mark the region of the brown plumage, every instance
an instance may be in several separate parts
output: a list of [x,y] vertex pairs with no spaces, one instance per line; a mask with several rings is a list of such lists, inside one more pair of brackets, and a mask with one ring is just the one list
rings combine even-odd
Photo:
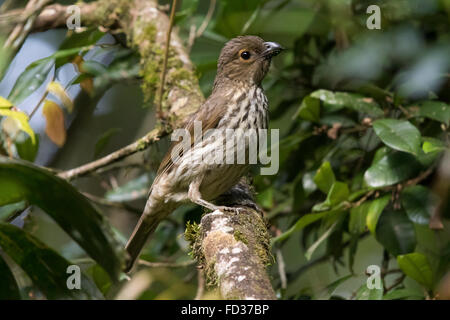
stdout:
[[[192,116],[184,127],[190,136],[190,148],[186,151],[185,146],[180,142],[174,142],[167,153],[158,170],[157,175],[152,185],[144,211],[127,244],[126,249],[131,257],[126,270],[130,270],[151,233],[155,230],[160,221],[177,207],[186,201],[190,201],[212,210],[232,210],[229,208],[216,206],[211,202],[232,187],[245,173],[249,166],[247,162],[241,164],[217,163],[205,163],[204,159],[221,148],[236,148],[236,143],[230,146],[225,144],[223,139],[208,133],[207,129],[244,129],[267,129],[268,116],[267,111],[267,99],[260,85],[269,68],[271,58],[281,52],[281,46],[272,42],[264,42],[261,38],[254,36],[242,36],[233,39],[226,43],[220,54],[216,76],[212,93],[196,113]],[[194,137],[194,128],[197,122],[201,125],[202,137]],[[248,141],[244,145],[248,150]],[[227,150],[222,150],[224,155]],[[174,158],[174,154],[179,156]]]

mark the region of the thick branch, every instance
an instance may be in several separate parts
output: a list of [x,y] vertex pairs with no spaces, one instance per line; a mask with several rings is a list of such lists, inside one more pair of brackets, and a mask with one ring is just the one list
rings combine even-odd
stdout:
[[223,298],[228,299],[277,299],[268,277],[265,266],[271,262],[270,249],[270,239],[265,222],[261,214],[256,208],[247,185],[240,183],[221,198],[220,203],[239,208],[239,212],[228,212],[216,211],[203,216],[193,244],[194,256],[205,269],[209,283],[217,285]]

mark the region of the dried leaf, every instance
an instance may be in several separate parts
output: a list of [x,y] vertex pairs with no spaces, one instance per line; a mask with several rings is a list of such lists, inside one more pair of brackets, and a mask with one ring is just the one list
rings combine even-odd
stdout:
[[48,84],[47,89],[50,93],[57,97],[62,103],[65,108],[70,112],[74,111],[73,110],[73,102],[61,84],[53,81]]
[[60,108],[58,104],[49,100],[44,101],[43,114],[46,119],[46,127],[45,131],[50,140],[60,147],[64,145],[66,138],[66,131],[64,125],[64,117],[62,109]]

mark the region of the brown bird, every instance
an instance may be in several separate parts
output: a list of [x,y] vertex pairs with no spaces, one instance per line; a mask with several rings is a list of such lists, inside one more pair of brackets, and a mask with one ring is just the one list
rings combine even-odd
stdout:
[[[235,210],[230,208],[216,206],[211,202],[236,184],[249,167],[248,158],[244,163],[224,161],[202,161],[215,152],[222,151],[224,158],[227,151],[225,148],[236,148],[237,144],[225,144],[223,140],[208,133],[207,129],[235,129],[250,130],[266,129],[268,125],[268,101],[260,84],[267,73],[272,58],[281,52],[282,47],[274,42],[266,42],[258,36],[240,36],[227,42],[221,52],[218,62],[217,73],[211,95],[185,125],[186,132],[190,137],[190,148],[186,151],[180,141],[173,143],[159,167],[156,177],[150,189],[149,196],[143,213],[128,242],[126,248],[130,256],[126,270],[130,270],[152,232],[156,229],[160,221],[183,203],[190,201],[212,210]],[[194,136],[194,129],[199,123],[201,128],[201,136]],[[248,151],[249,143],[247,139],[243,147]]]

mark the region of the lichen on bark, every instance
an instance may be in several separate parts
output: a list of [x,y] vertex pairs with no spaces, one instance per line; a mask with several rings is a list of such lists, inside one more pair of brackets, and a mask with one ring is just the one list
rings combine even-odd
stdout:
[[[270,239],[265,220],[259,211],[252,206],[242,205],[228,199],[227,203],[240,208],[237,212],[223,211],[216,211],[206,214],[202,217],[200,225],[194,224],[188,224],[185,235],[187,240],[191,243],[191,254],[204,269],[207,277],[208,286],[217,286],[225,299],[275,299],[275,295],[271,286],[265,267],[273,261],[270,252]],[[241,185],[234,188],[242,190]],[[248,204],[247,198],[244,203]]]

